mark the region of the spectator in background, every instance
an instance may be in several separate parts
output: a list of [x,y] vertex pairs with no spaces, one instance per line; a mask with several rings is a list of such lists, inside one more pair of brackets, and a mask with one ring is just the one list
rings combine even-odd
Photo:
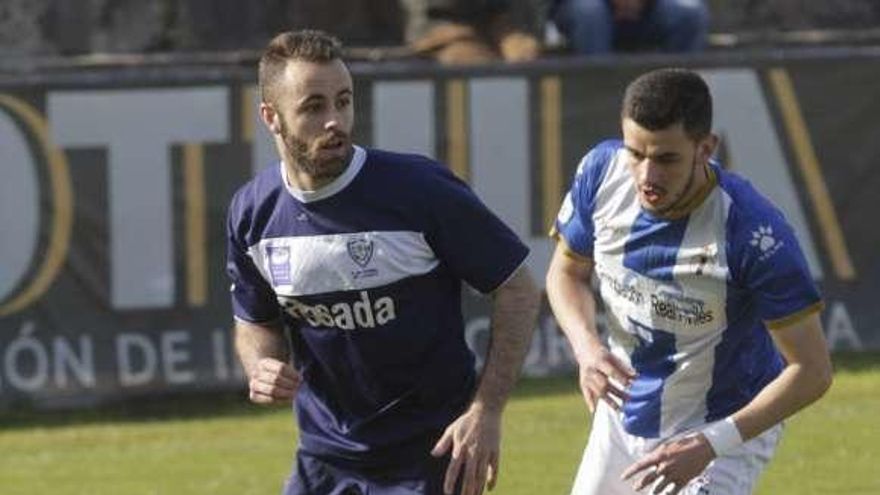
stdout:
[[706,44],[709,22],[708,8],[702,0],[553,0],[550,18],[576,54],[606,54],[615,51],[657,50],[668,52],[692,52],[702,50]]
[[408,18],[407,35],[410,45],[417,54],[425,55],[447,64],[469,64],[489,62],[502,59],[511,63],[536,59],[540,52],[540,43],[527,25],[529,4],[515,0],[402,0]]

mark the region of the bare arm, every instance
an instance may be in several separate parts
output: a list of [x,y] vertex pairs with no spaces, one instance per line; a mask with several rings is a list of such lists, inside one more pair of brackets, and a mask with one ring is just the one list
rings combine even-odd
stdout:
[[590,282],[594,264],[590,258],[581,257],[570,251],[563,241],[559,241],[549,267],[546,286],[549,301],[557,321],[572,347],[579,369],[579,382],[582,393],[589,409],[594,411],[599,399],[618,410],[621,401],[626,399],[627,395],[625,388],[635,376],[634,370],[610,353],[600,339],[595,322],[595,298]]
[[819,399],[829,388],[832,382],[832,365],[820,322],[818,313],[814,313],[787,327],[769,331],[774,342],[786,361],[786,365],[781,374],[772,381],[748,404],[733,415],[733,419],[744,441],[752,438]]
[[535,328],[540,302],[540,294],[527,268],[523,266],[518,269],[508,281],[494,292],[489,349],[486,361],[473,403],[489,410],[501,411],[506,403],[507,399],[517,380]]
[[266,404],[277,402],[289,402],[293,398],[301,380],[300,376],[290,364],[288,347],[279,324],[268,325],[251,323],[236,319],[235,324],[235,348],[249,381],[249,398],[253,403]]
[[479,495],[488,481],[489,490],[493,488],[497,478],[500,444],[501,414],[510,393],[516,382],[534,330],[541,296],[527,270],[523,265],[506,282],[493,293],[492,325],[488,355],[471,407],[447,428],[432,450],[432,455],[439,456],[445,455],[451,448],[451,459],[444,482],[444,493],[452,493],[459,474],[463,476],[461,495]]
[[[832,369],[829,355],[818,314],[814,313],[788,326],[771,331],[771,336],[787,363],[782,372],[753,398],[749,403],[726,420],[733,437],[745,441],[758,435],[817,400],[828,390],[832,381]],[[709,442],[705,432],[666,443],[627,469],[623,478],[629,478],[640,472],[648,473],[635,483],[636,490],[652,483],[661,475],[679,489],[705,469],[711,460],[724,452],[715,452]]]
[[593,268],[593,261],[589,258],[576,258],[576,254],[570,252],[563,241],[558,241],[546,278],[546,288],[549,301],[556,319],[567,338],[579,363],[598,347],[602,346],[595,323],[595,296],[590,284]]

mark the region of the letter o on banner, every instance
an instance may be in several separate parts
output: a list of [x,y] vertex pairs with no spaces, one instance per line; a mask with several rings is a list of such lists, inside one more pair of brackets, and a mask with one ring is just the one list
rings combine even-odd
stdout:
[[36,250],[40,223],[39,187],[37,175],[38,166],[25,136],[7,112],[0,112],[0,147],[3,151],[3,166],[0,166],[0,231],[4,240],[0,245],[0,266],[4,267],[0,281],[0,301],[5,300],[25,276]]
[[[0,317],[17,312],[34,302],[49,288],[63,265],[70,240],[73,214],[73,200],[67,160],[63,153],[50,142],[45,118],[29,104],[8,95],[0,94],[0,147],[3,151],[3,165],[0,169],[0,230],[3,234],[3,241],[0,245],[0,304]],[[33,271],[29,270],[37,253],[42,214],[40,210],[39,158],[33,151],[25,132],[29,132],[34,142],[45,158],[50,196],[52,200],[51,229],[45,253],[41,253],[39,266]]]

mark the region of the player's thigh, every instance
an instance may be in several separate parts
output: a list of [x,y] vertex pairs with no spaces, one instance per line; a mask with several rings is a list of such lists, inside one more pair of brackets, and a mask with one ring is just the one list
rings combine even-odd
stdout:
[[635,461],[635,457],[629,452],[625,444],[625,434],[619,421],[615,420],[614,413],[607,405],[600,401],[593,418],[589,439],[572,488],[571,495],[635,495],[636,493],[629,484],[620,480],[622,472]]
[[354,473],[329,464],[319,458],[310,455],[297,452],[296,461],[292,474],[285,483],[282,493],[284,495],[368,495],[367,487]]
[[[381,476],[371,476],[368,481],[369,487],[369,495],[444,495],[443,489],[446,472],[450,459],[448,455],[438,459],[427,454],[423,459],[414,459],[412,463],[395,470],[388,470]],[[461,488],[461,476],[455,484],[453,495],[459,495]]]

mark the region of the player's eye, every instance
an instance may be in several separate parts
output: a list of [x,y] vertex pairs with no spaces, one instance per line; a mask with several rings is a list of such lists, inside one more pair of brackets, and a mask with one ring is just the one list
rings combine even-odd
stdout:
[[654,162],[661,165],[668,165],[676,163],[678,160],[678,155],[662,155],[655,158]]
[[351,98],[347,97],[344,97],[337,100],[337,108],[342,109],[348,107],[351,103]]
[[635,162],[639,162],[643,160],[644,159],[644,155],[633,150],[629,149],[627,149],[628,155],[631,160]]
[[305,104],[300,107],[300,112],[308,114],[313,114],[320,113],[323,109],[324,105],[320,102],[314,101]]

